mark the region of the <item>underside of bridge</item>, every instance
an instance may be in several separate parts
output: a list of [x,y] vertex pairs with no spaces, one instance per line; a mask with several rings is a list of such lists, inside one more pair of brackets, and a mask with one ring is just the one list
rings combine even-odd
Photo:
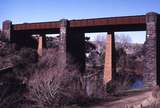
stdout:
[[[155,86],[160,83],[160,75],[159,71],[160,59],[159,49],[160,45],[160,15],[156,13],[152,12],[150,12],[145,15],[133,16],[118,17],[102,18],[91,19],[73,20],[68,20],[64,19],[56,22],[48,22],[34,23],[14,24],[13,25],[11,21],[4,21],[3,24],[3,31],[5,32],[6,36],[6,37],[10,42],[18,44],[21,46],[36,48],[38,43],[32,36],[34,34],[38,34],[42,36],[43,42],[43,47],[45,47],[45,34],[56,34],[56,33],[60,34],[60,53],[59,58],[61,58],[65,59],[65,63],[77,64],[77,65],[82,74],[84,73],[85,69],[85,41],[84,34],[87,32],[108,32],[108,38],[106,52],[104,72],[104,84],[113,79],[114,79],[115,65],[115,63],[114,32],[123,31],[145,31],[147,32],[146,37],[146,42],[144,43],[144,47],[145,51],[144,54],[145,58],[144,63],[144,82],[146,87],[151,87]],[[62,68],[64,63],[61,64]]]

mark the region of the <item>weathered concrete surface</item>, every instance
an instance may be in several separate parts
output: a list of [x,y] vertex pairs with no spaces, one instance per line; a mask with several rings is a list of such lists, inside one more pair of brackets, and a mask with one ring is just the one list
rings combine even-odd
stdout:
[[61,21],[60,28],[60,32],[59,45],[58,60],[59,61],[58,64],[58,70],[61,72],[63,72],[64,68],[65,70],[67,58],[66,43],[66,39],[68,35],[69,30],[68,29],[69,24],[67,20],[66,19],[62,19]]
[[115,63],[114,61],[115,57],[114,55],[115,51],[115,44],[114,46],[115,42],[114,37],[114,33],[108,33],[107,39],[106,42],[106,46],[105,57],[104,72],[104,84],[106,84],[113,79],[114,75]]
[[104,84],[105,84],[112,80],[112,37],[110,33],[107,37],[106,48],[105,54],[105,58],[104,73]]
[[70,22],[69,24],[68,20],[62,19],[64,20],[61,20],[60,34],[59,45],[59,55],[60,67],[58,68],[63,69],[64,69],[65,65],[68,64],[73,65],[73,63],[76,67],[77,65],[76,69],[83,73],[85,70],[85,38],[84,33],[79,31],[75,29],[72,29],[68,26],[70,26]]
[[157,85],[157,71],[158,73],[157,68],[157,39],[156,41],[157,37],[157,14],[155,13],[148,13],[146,16],[146,42],[144,44],[144,81],[145,87],[153,87]]
[[12,22],[11,21],[7,20],[3,22],[3,28],[2,29],[5,35],[5,37],[9,42],[11,38]]
[[38,47],[37,51],[39,56],[42,56],[43,45],[42,36],[39,36],[38,39]]

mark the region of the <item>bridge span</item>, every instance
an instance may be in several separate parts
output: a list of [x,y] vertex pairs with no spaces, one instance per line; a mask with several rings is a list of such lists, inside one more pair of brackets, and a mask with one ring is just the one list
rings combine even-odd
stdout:
[[[80,71],[83,73],[85,69],[85,39],[84,34],[88,32],[108,32],[108,36],[105,60],[104,73],[104,84],[107,84],[106,83],[114,78],[115,66],[115,47],[114,32],[121,31],[146,31],[146,41],[144,44],[144,52],[145,50],[144,57],[145,55],[144,64],[144,82],[146,87],[150,87],[155,86],[160,83],[160,27],[160,16],[158,13],[150,12],[144,15],[132,16],[113,17],[105,18],[83,19],[77,20],[71,20],[63,19],[59,21],[51,22],[24,23],[22,24],[12,24],[12,22],[7,20],[3,22],[3,33],[4,31],[6,37],[11,43],[15,43],[21,46],[35,47],[37,46],[33,46],[33,43],[37,43],[31,38],[31,35],[35,34],[39,34],[42,38],[43,46],[44,49],[45,47],[45,43],[46,39],[45,34],[60,34],[60,51],[59,58],[63,58],[61,65],[63,68],[68,62],[66,61],[71,61],[74,63],[78,63]],[[69,53],[74,59],[74,61],[70,60],[68,56]]]

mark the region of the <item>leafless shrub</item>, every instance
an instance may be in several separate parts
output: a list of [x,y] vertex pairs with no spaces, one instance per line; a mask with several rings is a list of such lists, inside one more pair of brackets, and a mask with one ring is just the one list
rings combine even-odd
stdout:
[[35,66],[33,66],[37,63],[35,61],[36,57],[35,53],[36,54],[34,49],[26,48],[16,49],[14,44],[10,44],[6,42],[4,42],[0,41],[4,44],[0,47],[0,68],[2,68],[11,67],[12,69],[7,71],[7,73],[1,73],[0,80],[0,108],[21,108],[21,104],[24,103],[25,99],[23,95],[23,94],[26,90],[26,89],[25,85],[28,77],[34,73]]
[[115,37],[115,41],[120,44],[117,46],[116,44],[116,47],[128,48],[129,44],[129,42],[130,44],[132,40],[130,39],[132,38],[127,35],[123,34],[119,35],[116,35]]
[[22,94],[23,90],[23,89],[19,83],[19,82],[14,83],[14,84],[10,82],[7,83],[0,86],[0,88],[1,93],[0,94],[0,108],[20,108],[20,104],[24,101],[24,98]]
[[35,74],[32,77],[29,82],[29,94],[28,98],[31,100],[33,100],[35,104],[33,105],[39,108],[43,108],[58,107],[58,108],[63,105],[73,103],[77,101],[80,97],[82,97],[83,92],[81,88],[81,83],[80,79],[81,77],[76,68],[72,66],[69,66],[63,69],[59,69],[62,71],[59,71],[57,64],[57,55],[58,51],[52,49],[48,49],[44,54],[39,60]]
[[106,90],[108,94],[109,93],[111,95],[116,96],[123,95],[123,93],[122,95],[123,91],[128,89],[128,85],[127,87],[128,83],[128,81],[127,80],[122,83],[118,81],[114,80],[110,81],[106,86]]
[[0,41],[7,41],[6,36],[5,38],[5,34],[1,29],[0,32]]
[[17,51],[10,57],[12,65],[14,66],[13,71],[15,73],[16,77],[22,79],[26,80],[27,79],[34,73],[36,68],[36,64],[38,60],[37,56],[38,57],[36,50],[29,48],[24,48],[20,49],[19,51]]

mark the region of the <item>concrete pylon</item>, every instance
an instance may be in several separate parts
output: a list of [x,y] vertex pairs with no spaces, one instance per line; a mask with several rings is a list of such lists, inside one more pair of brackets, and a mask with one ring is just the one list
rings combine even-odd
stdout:
[[69,21],[66,19],[62,19],[60,22],[60,32],[59,45],[58,60],[58,69],[60,72],[64,70],[63,69],[67,66],[67,54],[68,56],[67,51],[67,38],[69,34],[69,30],[68,32],[69,28]]
[[114,55],[115,51],[114,32],[112,32],[108,33],[108,34],[106,42],[106,46],[105,57],[104,72],[104,78],[103,76],[104,85],[105,85],[114,78],[114,73],[115,75],[114,71],[115,73],[115,59]]
[[43,39],[42,36],[39,36],[38,39],[38,47],[37,52],[39,56],[42,56],[43,43]]

